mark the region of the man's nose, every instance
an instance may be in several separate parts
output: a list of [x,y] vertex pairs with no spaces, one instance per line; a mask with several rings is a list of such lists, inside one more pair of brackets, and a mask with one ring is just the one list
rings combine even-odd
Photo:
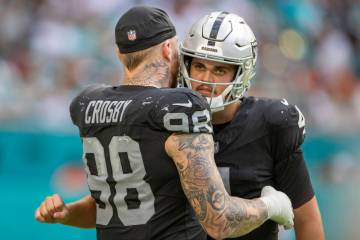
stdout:
[[205,71],[200,75],[200,79],[199,80],[206,82],[213,82],[213,78],[211,72],[209,71]]

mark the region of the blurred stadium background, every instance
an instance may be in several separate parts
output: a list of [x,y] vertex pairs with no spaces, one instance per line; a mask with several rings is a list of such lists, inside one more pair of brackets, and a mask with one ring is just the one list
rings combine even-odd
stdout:
[[[88,193],[82,172],[81,145],[77,130],[72,126],[68,111],[69,102],[84,86],[95,83],[120,84],[122,69],[114,54],[114,26],[119,16],[133,5],[144,4],[160,7],[167,11],[175,23],[181,41],[192,22],[203,14],[217,10],[225,10],[242,15],[255,32],[259,45],[259,56],[257,74],[250,91],[252,95],[284,98],[300,107],[307,120],[307,137],[303,147],[322,213],[327,239],[332,240],[344,239],[351,240],[359,239],[360,209],[358,205],[360,201],[360,40],[360,5],[358,0],[207,0],[157,0],[150,1],[132,0],[27,0],[0,0],[0,185],[1,191],[0,204],[2,208],[0,220],[1,239],[78,239],[95,239],[95,230],[83,230],[57,225],[40,224],[34,220],[34,211],[46,195],[58,192],[69,202]],[[294,239],[294,232],[281,232],[281,239],[288,240]]]

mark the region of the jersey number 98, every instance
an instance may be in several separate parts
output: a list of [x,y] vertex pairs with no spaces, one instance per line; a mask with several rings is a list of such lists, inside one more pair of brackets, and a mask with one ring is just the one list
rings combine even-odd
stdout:
[[109,158],[110,161],[106,161],[104,148],[99,140],[95,137],[91,137],[83,138],[83,150],[84,154],[83,158],[85,163],[88,176],[88,184],[93,196],[97,203],[97,216],[96,223],[102,225],[108,225],[115,213],[125,226],[144,224],[152,217],[155,212],[154,203],[154,196],[149,183],[144,180],[146,173],[139,145],[136,141],[127,136],[113,136],[108,146]]
[[[164,116],[164,126],[167,130],[172,131],[176,131],[188,133],[190,132],[197,133],[212,133],[212,128],[210,122],[210,115],[209,110],[205,109],[201,111],[194,111],[191,117],[192,125],[189,122],[189,118],[187,114],[183,112],[177,113],[166,113]],[[190,126],[192,126],[192,129],[190,129]]]

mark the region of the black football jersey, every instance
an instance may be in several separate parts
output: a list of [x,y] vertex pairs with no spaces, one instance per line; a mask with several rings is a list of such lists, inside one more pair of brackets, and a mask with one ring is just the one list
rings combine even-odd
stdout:
[[[281,100],[250,97],[243,99],[240,107],[233,120],[229,123],[221,125],[214,125],[215,159],[227,190],[231,195],[249,199],[259,197],[264,186],[270,185],[287,194],[291,200],[294,208],[298,207],[310,200],[314,194],[308,173],[300,146],[304,142],[305,132],[305,119],[297,106],[290,105],[285,99]],[[276,223],[269,220],[252,232],[237,239],[246,240],[261,240],[278,239],[278,227]]]
[[188,89],[160,89],[151,87],[133,86],[120,86],[116,87],[102,86],[95,86],[87,89],[73,100],[70,107],[70,111],[73,122],[79,129],[83,144],[83,157],[86,168],[89,189],[97,204],[97,238],[106,240],[119,239],[206,239],[206,235],[195,217],[191,208],[183,192],[175,165],[165,152],[164,143],[173,132],[196,133],[212,133],[209,108],[204,98]]

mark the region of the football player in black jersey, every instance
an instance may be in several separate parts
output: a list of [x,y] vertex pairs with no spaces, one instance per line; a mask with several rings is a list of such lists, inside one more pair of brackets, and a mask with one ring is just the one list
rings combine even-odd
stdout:
[[[250,86],[250,82],[255,74],[255,67],[257,55],[257,41],[251,29],[241,17],[227,12],[213,12],[199,19],[192,27],[180,47],[181,65],[180,85],[195,90],[207,98],[211,108],[214,131],[215,153],[215,160],[221,174],[227,190],[231,195],[249,199],[259,197],[264,186],[270,185],[281,191],[285,192],[290,198],[294,207],[296,236],[297,240],[324,239],[322,222],[318,206],[304,160],[301,148],[305,135],[305,119],[297,106],[289,104],[285,99],[280,100],[254,97],[245,97],[244,94]],[[269,240],[278,238],[278,225],[270,220],[256,230],[238,239],[246,240]]]
[[264,223],[268,219],[272,219],[288,228],[293,226],[291,202],[285,194],[270,187],[263,188],[260,198],[249,200],[228,196],[214,161],[214,147],[209,106],[201,95],[186,88],[181,89],[171,88],[176,82],[178,70],[177,44],[175,30],[166,13],[159,9],[144,7],[135,7],[126,12],[120,19],[116,27],[116,40],[118,47],[118,57],[124,65],[124,84],[116,87],[100,85],[87,88],[72,101],[70,108],[71,119],[79,129],[83,145],[83,157],[86,168],[88,184],[91,195],[71,204],[65,204],[58,195],[48,196],[36,211],[36,219],[42,222],[63,224],[87,228],[96,226],[98,239],[110,240],[115,239],[205,239],[206,235],[203,229],[214,238],[233,237],[243,235]]

